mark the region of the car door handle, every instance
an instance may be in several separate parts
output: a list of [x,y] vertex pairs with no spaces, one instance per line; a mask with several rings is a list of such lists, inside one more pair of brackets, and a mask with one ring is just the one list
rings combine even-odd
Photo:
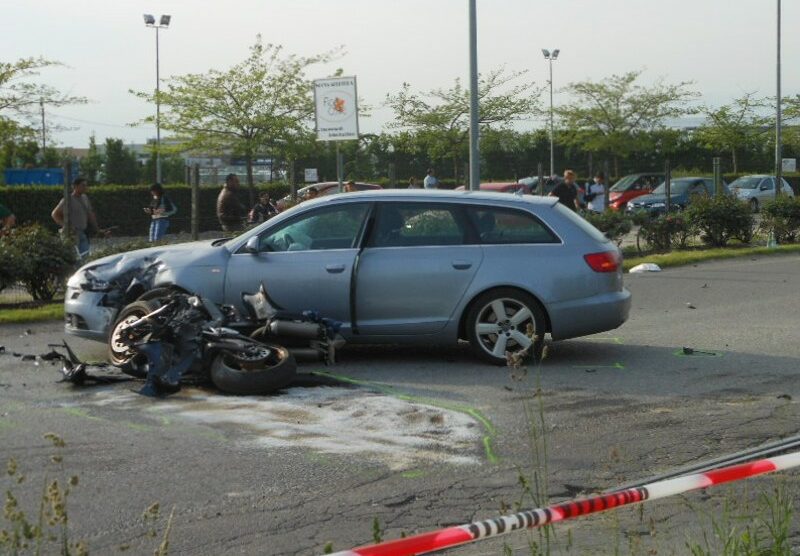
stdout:
[[340,273],[344,271],[345,269],[345,265],[341,264],[330,264],[325,266],[328,273]]
[[471,262],[463,260],[455,260],[451,262],[454,269],[463,270],[471,268],[472,264]]

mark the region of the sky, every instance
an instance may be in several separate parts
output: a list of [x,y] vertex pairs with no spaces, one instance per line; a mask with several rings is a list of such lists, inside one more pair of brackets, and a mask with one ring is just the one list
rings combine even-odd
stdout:
[[[155,109],[128,91],[155,89],[155,31],[144,26],[142,13],[173,16],[169,29],[160,33],[160,66],[162,81],[174,75],[227,68],[244,59],[259,32],[265,42],[283,45],[286,52],[302,55],[317,54],[343,44],[346,53],[333,63],[311,67],[308,78],[326,77],[341,67],[347,75],[357,75],[359,96],[376,109],[359,123],[362,132],[380,132],[393,114],[381,104],[406,81],[417,91],[450,86],[457,77],[468,83],[468,0],[197,0],[0,0],[4,23],[0,41],[0,60],[7,62],[32,55],[60,61],[66,66],[44,70],[38,79],[71,94],[89,97],[90,104],[47,109],[47,120],[72,129],[57,131],[54,138],[59,146],[86,147],[93,132],[100,143],[107,137],[123,138],[126,143],[141,143],[156,135],[152,126],[129,127]],[[568,101],[568,84],[643,69],[642,83],[692,81],[704,104],[719,106],[747,92],[775,95],[776,0],[478,0],[478,70],[484,72],[504,66],[511,71],[528,70],[527,78],[542,86],[547,83],[548,66],[541,53],[542,48],[562,50],[554,66],[555,104]],[[782,88],[784,95],[800,94],[800,36],[790,23],[800,21],[800,2],[783,1]],[[523,128],[542,127],[541,121],[529,121]]]

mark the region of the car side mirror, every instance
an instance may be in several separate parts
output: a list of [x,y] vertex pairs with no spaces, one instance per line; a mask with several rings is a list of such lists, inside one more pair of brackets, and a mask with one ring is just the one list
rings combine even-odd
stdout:
[[249,238],[245,246],[245,250],[249,253],[254,254],[259,254],[259,240],[258,236],[254,236]]
[[760,191],[764,191],[768,190],[768,185],[766,184],[761,184],[759,188]]

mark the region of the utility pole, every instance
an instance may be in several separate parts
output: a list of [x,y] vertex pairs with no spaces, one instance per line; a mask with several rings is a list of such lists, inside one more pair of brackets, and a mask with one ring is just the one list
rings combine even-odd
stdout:
[[556,60],[560,52],[560,49],[554,49],[552,52],[546,49],[541,49],[545,59],[549,61],[549,78],[550,100],[550,176],[555,175],[554,152],[554,114],[553,91],[553,61]]
[[44,99],[40,97],[41,118],[42,124],[42,155],[44,158],[46,147],[46,131],[45,114]]

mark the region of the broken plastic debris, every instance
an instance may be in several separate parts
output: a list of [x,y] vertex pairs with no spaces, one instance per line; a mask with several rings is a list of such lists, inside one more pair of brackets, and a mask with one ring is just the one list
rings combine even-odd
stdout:
[[635,266],[629,270],[629,273],[635,273],[656,272],[660,272],[661,268],[657,264],[653,263],[642,263]]

